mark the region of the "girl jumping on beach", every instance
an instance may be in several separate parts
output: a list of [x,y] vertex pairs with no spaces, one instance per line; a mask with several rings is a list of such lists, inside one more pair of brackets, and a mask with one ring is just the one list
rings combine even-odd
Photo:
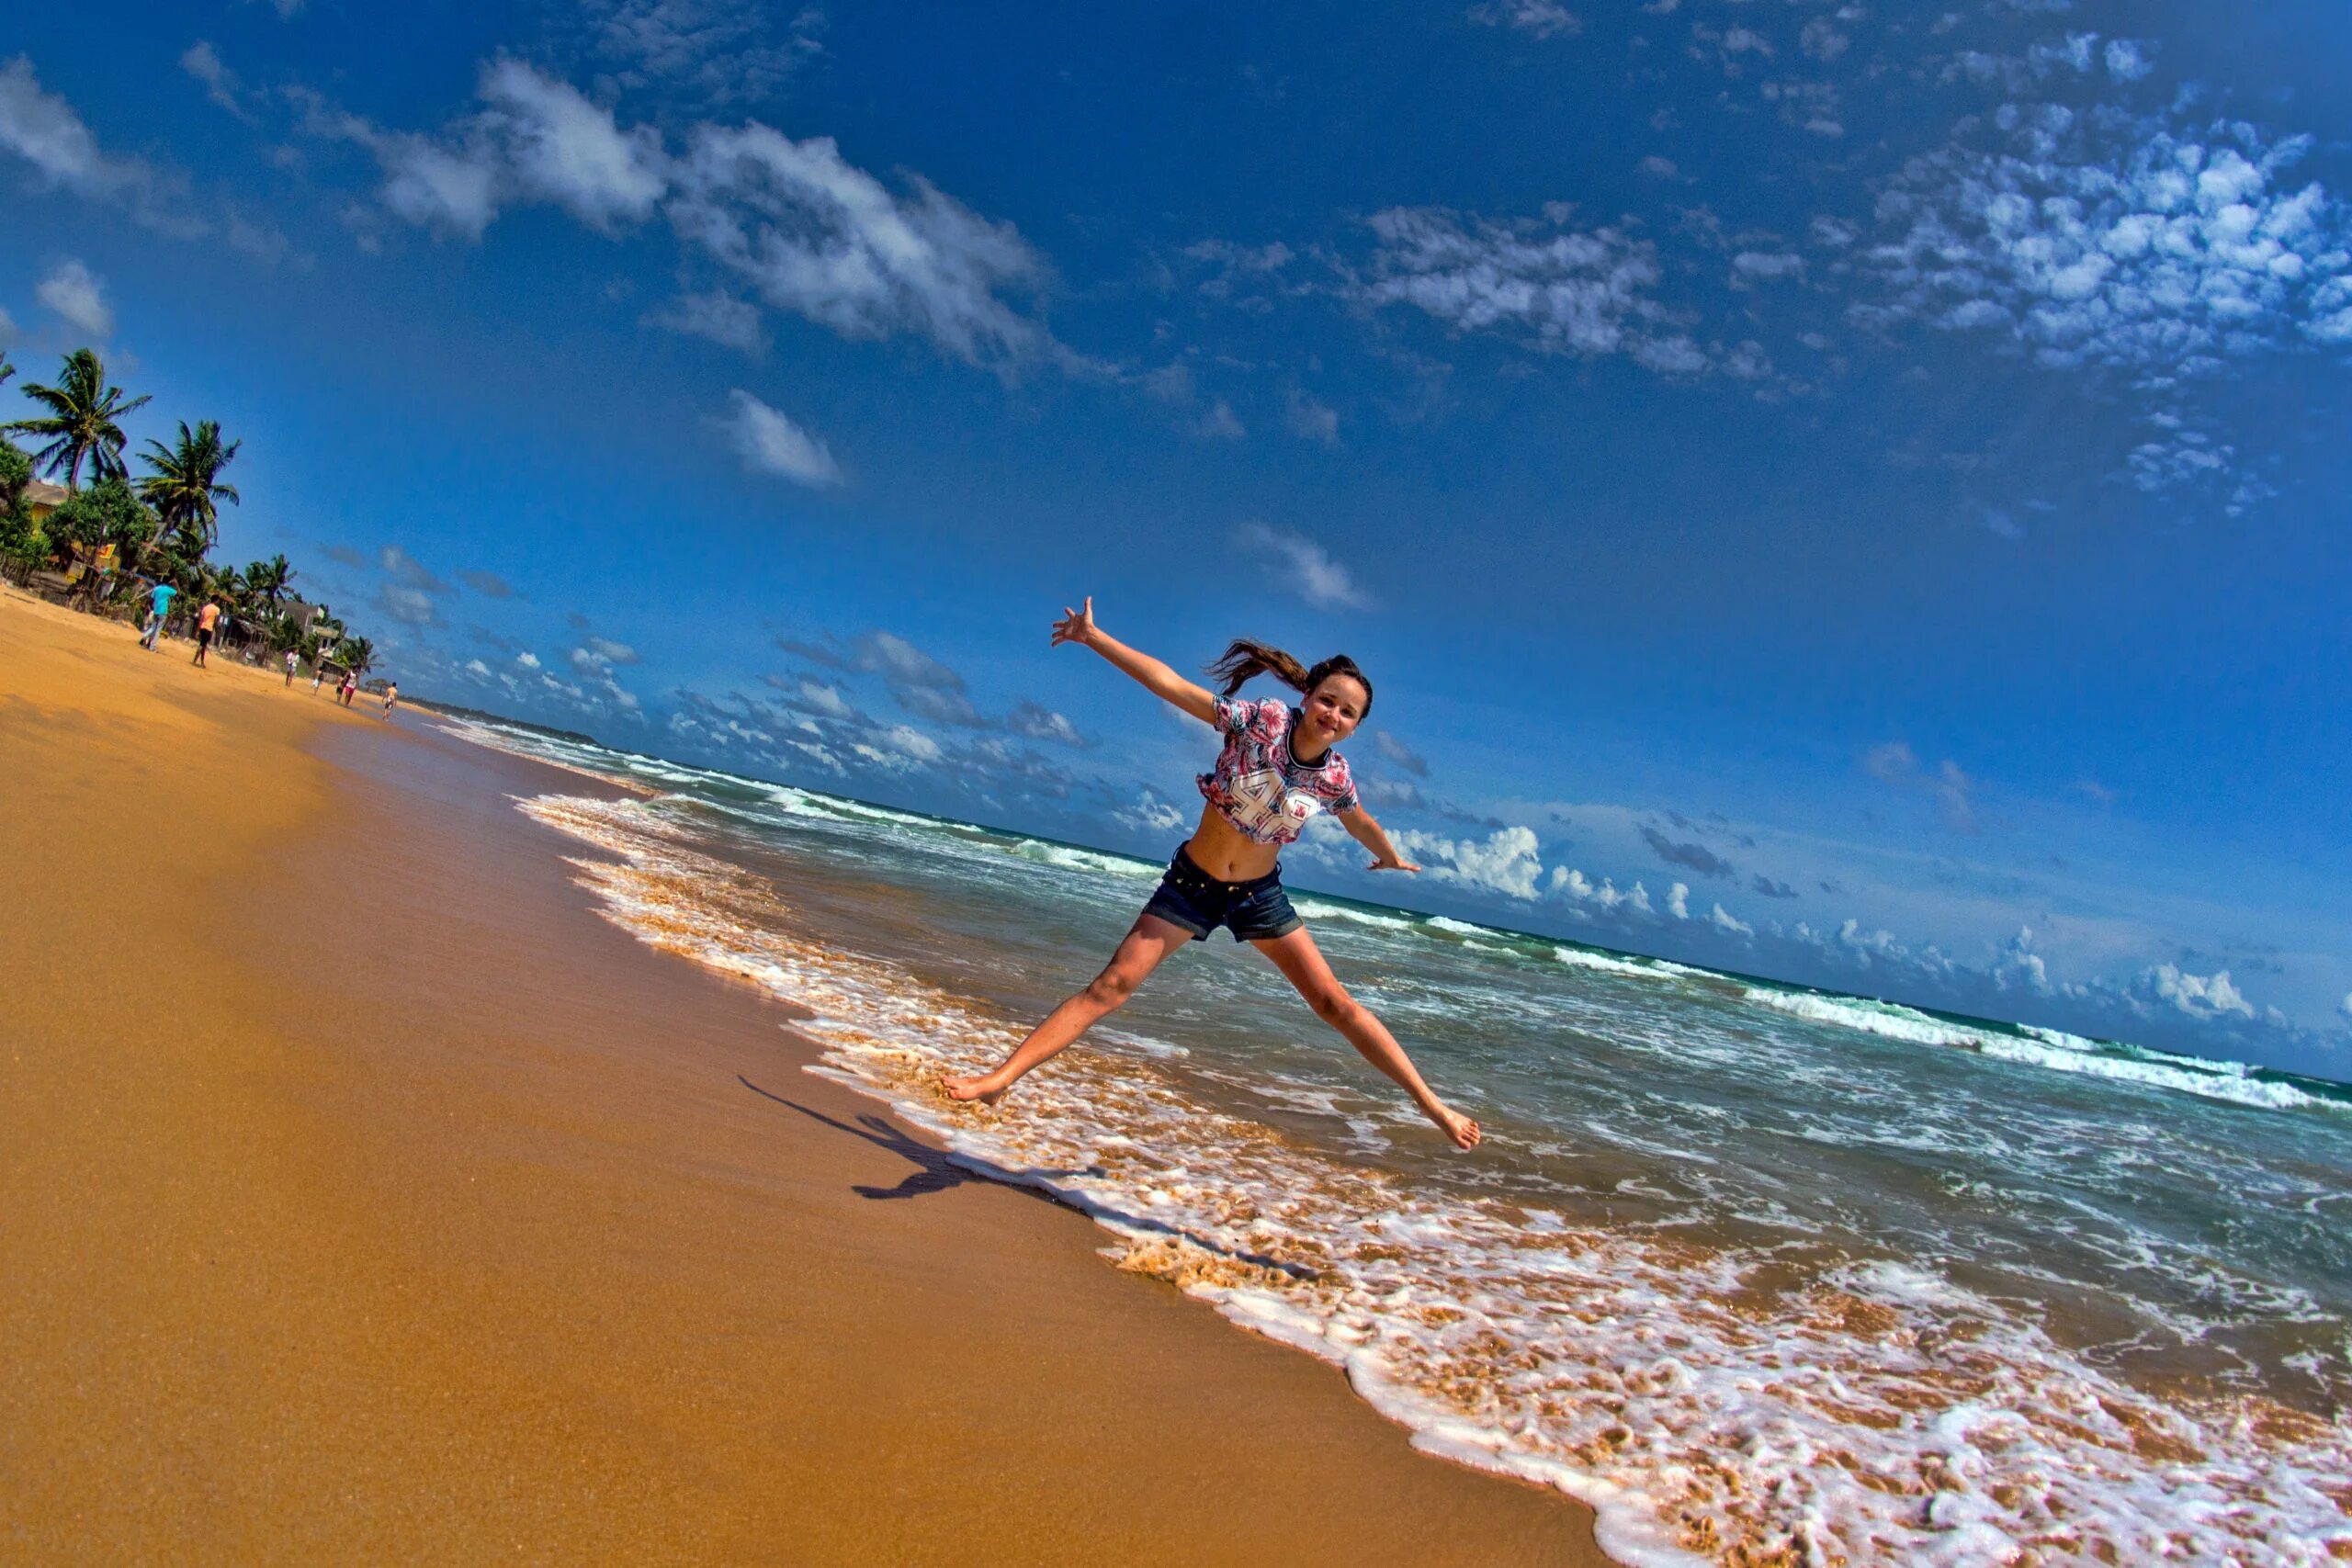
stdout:
[[[1091,597],[1054,626],[1052,641],[1089,647],[1164,701],[1220,731],[1225,743],[1215,768],[1197,781],[1206,803],[1193,836],[1176,852],[1167,874],[1102,972],[1062,1003],[994,1070],[979,1077],[945,1078],[942,1087],[956,1100],[997,1101],[1023,1075],[1057,1054],[1125,1001],[1170,952],[1222,925],[1265,953],[1317,1014],[1410,1095],[1424,1113],[1464,1150],[1480,1143],[1479,1124],[1446,1106],[1428,1086],[1388,1030],[1341,987],[1295,910],[1280,880],[1278,856],[1317,810],[1328,811],[1375,857],[1370,869],[1415,872],[1358,801],[1347,763],[1334,748],[1354,732],[1372,705],[1372,683],[1350,658],[1339,654],[1306,670],[1289,654],[1260,643],[1237,639],[1209,671],[1224,686],[1216,696],[1157,659],[1125,646],[1095,626]],[[1301,705],[1235,699],[1242,684],[1260,672],[1272,673],[1302,694]]]

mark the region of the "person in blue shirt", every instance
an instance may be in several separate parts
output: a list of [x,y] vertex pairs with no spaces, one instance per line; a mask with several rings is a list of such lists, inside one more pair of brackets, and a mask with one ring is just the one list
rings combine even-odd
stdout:
[[153,587],[151,615],[141,636],[141,646],[153,650],[167,619],[172,601],[179,591],[170,584],[159,583]]

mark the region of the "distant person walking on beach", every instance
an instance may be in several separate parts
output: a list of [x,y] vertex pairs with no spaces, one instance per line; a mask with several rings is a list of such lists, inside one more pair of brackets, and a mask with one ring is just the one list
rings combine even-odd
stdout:
[[389,682],[384,695],[383,705],[379,716],[388,718],[398,702],[398,687],[396,682]]
[[215,636],[215,630],[222,612],[217,602],[208,600],[198,612],[198,646],[191,662],[198,667],[208,667],[207,655]]
[[[1291,655],[1261,643],[1237,639],[1208,670],[1224,686],[1216,696],[1157,659],[1125,647],[1095,626],[1091,597],[1053,626],[1052,643],[1086,646],[1177,709],[1215,728],[1225,739],[1216,767],[1197,780],[1205,803],[1199,824],[1107,964],[1092,982],[1060,1004],[994,1071],[978,1077],[945,1078],[942,1088],[956,1100],[999,1100],[1024,1074],[1051,1058],[1124,1002],[1170,953],[1222,925],[1265,953],[1321,1018],[1410,1095],[1421,1111],[1461,1148],[1473,1148],[1482,1138],[1477,1122],[1448,1108],[1428,1086],[1385,1026],[1342,988],[1293,908],[1279,877],[1278,856],[1317,810],[1329,812],[1375,857],[1370,869],[1416,872],[1359,801],[1347,763],[1334,748],[1355,731],[1372,705],[1372,682],[1345,654],[1305,669]],[[1240,686],[1265,671],[1302,694],[1302,704],[1235,700]]]
[[322,687],[325,667],[325,662],[322,658],[313,660],[313,677],[312,694],[316,694]]
[[287,649],[284,660],[285,676],[284,686],[289,688],[297,671],[299,654],[295,649]]
[[167,620],[171,603],[179,591],[172,585],[159,582],[153,588],[151,614],[141,637],[141,645],[153,651]]

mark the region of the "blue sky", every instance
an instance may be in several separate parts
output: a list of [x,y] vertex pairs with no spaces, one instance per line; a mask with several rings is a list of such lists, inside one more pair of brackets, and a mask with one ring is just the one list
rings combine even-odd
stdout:
[[240,1],[49,8],[0,36],[0,331],[25,379],[85,341],[151,405],[134,435],[209,416],[245,441],[223,551],[293,556],[306,588],[367,626],[406,687],[747,773],[1159,854],[1195,808],[1207,738],[1045,630],[1089,592],[1106,627],[1185,665],[1242,633],[1364,663],[1379,702],[1351,751],[1380,817],[1430,868],[1409,886],[1362,874],[1351,844],[1301,845],[1293,881],[1662,954],[2159,1044],[2352,1077],[2352,850],[2340,791],[2352,665],[2340,505],[2352,323],[2352,17],[2316,4],[2240,8],[1998,0],[1938,8],[1740,0],[1216,8],[764,6],[674,0],[494,7]]

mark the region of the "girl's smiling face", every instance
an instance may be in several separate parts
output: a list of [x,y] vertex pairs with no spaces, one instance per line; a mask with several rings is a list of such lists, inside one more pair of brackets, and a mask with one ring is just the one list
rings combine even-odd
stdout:
[[1327,677],[1304,697],[1298,728],[1302,751],[1318,753],[1347,739],[1361,722],[1369,705],[1369,694],[1363,683],[1351,676],[1335,673]]

